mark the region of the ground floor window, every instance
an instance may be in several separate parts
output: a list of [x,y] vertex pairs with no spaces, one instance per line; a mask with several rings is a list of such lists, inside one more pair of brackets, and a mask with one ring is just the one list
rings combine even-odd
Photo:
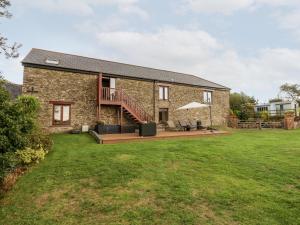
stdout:
[[260,112],[268,111],[268,107],[266,106],[259,106],[261,107],[257,107],[257,111]]
[[53,125],[70,125],[71,121],[71,105],[69,104],[53,104]]
[[160,123],[164,123],[168,121],[168,108],[160,108],[159,111],[159,121]]

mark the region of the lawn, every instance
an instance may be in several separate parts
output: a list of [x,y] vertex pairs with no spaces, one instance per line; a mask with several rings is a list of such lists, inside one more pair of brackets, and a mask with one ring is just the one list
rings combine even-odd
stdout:
[[109,145],[97,145],[89,135],[54,135],[55,145],[53,150],[44,161],[34,167],[19,179],[15,187],[0,200],[0,223],[4,225],[15,224],[21,225],[48,224],[174,224],[262,224],[266,225],[279,224],[300,224],[300,130],[291,131],[276,130],[272,131],[241,131],[228,136],[211,137],[183,140],[169,140]]

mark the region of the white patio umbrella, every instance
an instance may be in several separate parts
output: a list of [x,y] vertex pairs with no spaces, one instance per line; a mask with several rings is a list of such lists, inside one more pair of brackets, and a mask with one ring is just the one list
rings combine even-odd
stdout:
[[188,104],[178,108],[178,109],[175,110],[186,110],[191,109],[202,108],[209,107],[209,105],[196,102],[192,102]]
[[179,110],[186,110],[193,109],[202,108],[209,107],[210,111],[210,123],[212,128],[212,117],[211,106],[210,104],[206,104],[195,102],[190,102],[192,103],[188,103],[188,104],[183,106],[176,109],[176,111]]

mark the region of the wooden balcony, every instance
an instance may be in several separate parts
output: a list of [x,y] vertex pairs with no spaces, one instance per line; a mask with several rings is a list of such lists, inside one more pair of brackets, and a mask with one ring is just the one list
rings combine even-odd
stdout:
[[123,91],[121,90],[109,88],[102,88],[101,87],[99,95],[100,94],[99,100],[100,98],[100,104],[105,105],[121,105],[123,97],[122,98]]
[[152,116],[149,115],[141,106],[138,102],[128,95],[127,95],[123,89],[116,89],[103,87],[99,89],[99,105],[117,105],[121,107],[122,111],[123,112],[127,113],[135,122],[142,123],[148,122],[152,120]]

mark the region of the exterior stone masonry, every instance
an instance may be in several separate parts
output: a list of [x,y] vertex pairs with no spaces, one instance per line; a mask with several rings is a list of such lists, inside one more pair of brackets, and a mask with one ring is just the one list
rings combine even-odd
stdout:
[[[174,121],[190,119],[191,120],[201,120],[203,125],[207,126],[210,125],[210,121],[209,108],[205,108],[186,110],[175,110],[182,106],[192,102],[203,102],[203,91],[208,89],[204,89],[199,87],[184,86],[186,85],[171,84],[173,85],[169,85],[169,100],[158,100],[156,110],[156,121],[158,121],[158,116],[159,108],[168,108],[169,112],[169,119]],[[225,90],[209,90],[213,92],[212,93],[213,104],[212,105],[212,119],[213,125],[220,126],[226,125],[226,121],[229,111],[229,91]],[[156,99],[160,98],[159,97],[159,85],[156,85]]]
[[[51,132],[61,132],[70,130],[76,127],[79,127],[84,124],[92,125],[96,123],[96,118],[97,76],[93,75],[75,73],[43,69],[26,67],[24,68],[23,89],[23,94],[35,95],[40,100],[41,107],[39,115],[39,119],[42,126]],[[71,106],[71,126],[52,126],[53,116],[53,105],[49,101],[61,101],[74,102]],[[33,86],[34,90],[31,93]]]
[[[52,132],[62,132],[81,127],[82,125],[86,124],[93,127],[97,121],[96,103],[97,95],[97,75],[71,72],[48,69],[36,68],[25,66],[24,70],[23,93],[36,96],[39,100],[41,104],[41,109],[39,115],[39,119],[43,127]],[[194,101],[199,102],[203,102],[203,94],[204,88],[193,86],[170,83],[161,83],[154,81],[132,79],[116,77],[116,88],[124,90],[127,95],[136,100],[145,111],[154,118],[155,123],[159,121],[159,108],[168,108],[169,114],[169,120],[177,121],[180,119],[187,120],[185,119],[201,120],[204,125],[210,125],[209,108],[195,109],[187,111],[176,111],[177,108]],[[229,90],[216,89],[212,90],[213,95],[212,114],[213,120],[213,124],[219,126],[226,125],[226,121],[229,111]],[[53,116],[53,105],[50,101],[60,101],[71,102],[71,124],[67,126],[52,126]],[[120,107],[114,106],[101,106],[100,120],[107,124],[120,124]],[[159,100],[159,86],[169,86],[169,100]],[[129,118],[124,117],[123,124],[134,124]],[[103,76],[109,77],[109,75],[103,74]]]

